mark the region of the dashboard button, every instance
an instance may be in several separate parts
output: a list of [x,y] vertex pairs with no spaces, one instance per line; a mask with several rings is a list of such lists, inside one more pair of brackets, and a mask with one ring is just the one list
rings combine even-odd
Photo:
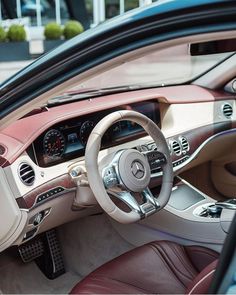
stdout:
[[64,191],[65,189],[62,187],[59,187],[55,188],[51,190],[45,192],[37,197],[36,202],[37,203],[39,203],[49,198],[54,196],[55,195]]
[[37,203],[41,202],[42,201],[42,197],[38,197],[37,199]]

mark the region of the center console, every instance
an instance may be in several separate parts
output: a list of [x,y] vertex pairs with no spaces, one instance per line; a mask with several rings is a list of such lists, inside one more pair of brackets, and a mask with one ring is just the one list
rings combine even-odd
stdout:
[[[181,178],[177,177],[174,184],[169,202],[164,209],[146,219],[141,221],[137,224],[132,225],[128,228],[118,224],[114,224],[114,225],[120,234],[131,243],[137,246],[154,240],[171,240],[184,245],[201,245],[215,250],[220,252],[232,220],[236,211],[236,202],[234,199],[226,202],[220,202],[216,203],[216,201],[199,190]],[[151,191],[158,196],[159,191],[155,189]],[[140,238],[136,240],[136,234]]]
[[198,222],[210,222],[217,221],[221,225],[221,229],[227,234],[232,220],[236,211],[236,199],[231,199],[224,201],[214,201],[210,202],[210,197],[205,195],[205,194],[189,184],[183,180],[179,178],[181,180],[179,184],[174,187],[169,201],[167,206],[180,211],[187,211],[188,209],[192,209],[192,215],[200,220]]

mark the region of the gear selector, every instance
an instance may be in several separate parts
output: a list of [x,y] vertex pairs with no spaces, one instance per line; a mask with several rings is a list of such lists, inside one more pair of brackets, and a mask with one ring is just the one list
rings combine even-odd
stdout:
[[204,210],[200,212],[199,215],[199,216],[203,217],[218,218],[219,218],[223,209],[236,210],[236,199],[230,199],[226,201],[219,201],[214,204],[210,204],[206,207],[202,209]]
[[205,208],[204,209],[204,210],[198,215],[202,217],[219,218],[221,213],[222,209],[221,207],[216,206],[216,204],[212,204],[210,205]]

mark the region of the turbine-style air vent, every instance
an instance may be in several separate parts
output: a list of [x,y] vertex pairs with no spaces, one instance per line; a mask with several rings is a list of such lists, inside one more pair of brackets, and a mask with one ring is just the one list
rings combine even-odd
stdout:
[[188,140],[187,141],[186,137],[180,137],[180,139],[179,139],[182,149],[182,151],[187,151],[185,152],[189,151],[190,147]]
[[181,147],[178,141],[175,140],[171,142],[171,147],[174,153],[178,156],[181,154]]
[[35,173],[32,167],[27,163],[21,163],[19,166],[18,170],[19,172],[19,176],[21,180],[25,185],[30,186],[34,183],[35,177]]
[[227,103],[225,104],[224,104],[222,109],[223,111],[224,116],[227,118],[231,118],[231,117],[233,113],[233,109],[231,105]]

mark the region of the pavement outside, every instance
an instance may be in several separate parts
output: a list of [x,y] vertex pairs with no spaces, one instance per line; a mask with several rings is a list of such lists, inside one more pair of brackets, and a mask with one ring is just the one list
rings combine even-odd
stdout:
[[32,63],[33,60],[30,60],[26,61],[19,61],[5,62],[1,62],[0,65],[0,83],[1,83],[23,68],[27,66],[28,64]]

